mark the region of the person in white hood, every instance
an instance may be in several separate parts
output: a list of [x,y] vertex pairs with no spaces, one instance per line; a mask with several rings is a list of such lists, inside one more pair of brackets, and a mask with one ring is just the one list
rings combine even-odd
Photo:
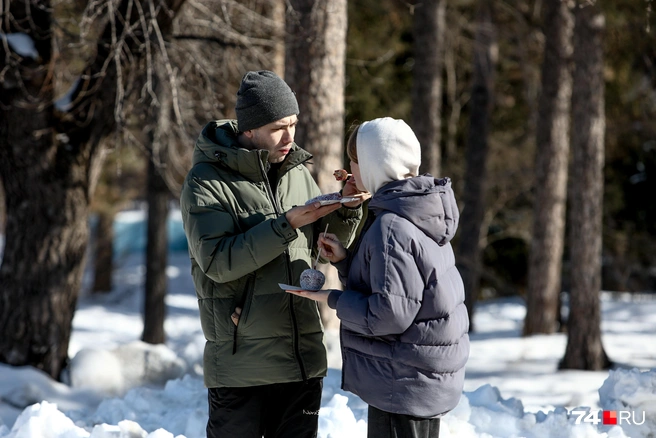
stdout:
[[355,167],[359,170],[361,185],[359,189],[368,191],[373,195],[385,184],[390,182],[418,176],[419,168],[421,161],[421,151],[420,144],[411,128],[402,120],[385,117],[362,123],[353,134],[355,141],[349,140],[349,150],[355,153],[356,162],[351,157],[351,168]]
[[319,235],[319,245],[324,256],[338,268],[344,290],[303,291],[289,292],[318,301],[323,301],[336,310],[341,323],[341,344],[343,363],[342,388],[358,395],[369,405],[368,436],[372,438],[436,438],[439,434],[440,417],[457,406],[462,394],[466,363],[469,353],[469,320],[464,301],[464,288],[450,243],[457,229],[459,214],[449,178],[435,178],[428,174],[418,175],[421,153],[420,145],[411,128],[403,121],[387,117],[362,123],[351,136],[347,148],[356,185],[359,190],[368,190],[373,196],[368,207],[368,216],[357,243],[349,253],[333,234]]

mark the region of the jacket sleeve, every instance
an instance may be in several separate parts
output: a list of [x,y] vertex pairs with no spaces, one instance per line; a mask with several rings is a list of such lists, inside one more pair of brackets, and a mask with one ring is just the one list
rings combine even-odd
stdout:
[[402,333],[410,327],[420,309],[424,288],[424,281],[415,260],[413,241],[399,242],[393,232],[393,222],[383,233],[379,241],[383,243],[381,247],[365,249],[369,254],[370,259],[369,280],[371,287],[370,295],[356,291],[346,290],[332,297],[332,304],[336,307],[337,315],[344,326],[358,333],[371,336],[379,336]]
[[234,217],[223,205],[194,179],[189,179],[186,184],[183,195],[184,199],[183,212],[184,225],[190,252],[205,274],[214,281],[221,283],[233,281],[267,264],[287,249],[289,243],[297,238],[297,231],[293,229],[286,219],[285,215],[265,220],[252,228],[244,232],[236,229],[237,225]]
[[[350,250],[347,249],[347,254],[345,258],[337,263],[333,263],[333,265],[337,270],[339,279],[341,283],[345,286],[347,282],[348,276],[348,262],[350,254]],[[330,307],[334,309],[336,307],[332,306]]]

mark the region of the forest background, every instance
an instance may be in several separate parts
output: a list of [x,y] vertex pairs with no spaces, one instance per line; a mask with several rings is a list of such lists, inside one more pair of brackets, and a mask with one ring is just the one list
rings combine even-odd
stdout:
[[[576,288],[574,276],[591,272],[598,282],[585,286],[589,297],[600,291],[656,291],[656,132],[656,22],[652,0],[581,1],[538,0],[434,0],[422,2],[395,0],[288,0],[137,0],[1,1],[0,96],[0,234],[6,235],[0,280],[0,362],[16,365],[35,365],[57,378],[66,364],[70,325],[85,263],[96,263],[95,291],[111,290],[112,217],[119,210],[143,203],[149,210],[144,341],[165,342],[163,330],[166,254],[165,217],[178,198],[181,182],[190,166],[193,145],[203,125],[209,120],[235,117],[233,109],[240,78],[248,70],[271,69],[283,76],[296,92],[301,109],[297,143],[315,155],[311,169],[324,192],[338,189],[331,172],[347,165],[343,147],[350,125],[384,115],[404,119],[416,130],[425,152],[422,170],[452,178],[463,216],[453,246],[467,285],[468,301],[519,294],[529,302],[527,315],[547,324],[525,326],[526,335],[567,329],[558,298]],[[584,268],[571,257],[581,235],[575,225],[593,207],[585,202],[599,200],[598,229],[585,244],[599,260]],[[601,157],[601,193],[580,197],[576,179]],[[581,368],[608,367],[601,348],[602,360],[584,359]],[[34,45],[22,53],[16,35],[28,35]],[[597,155],[575,155],[586,144],[601,147]],[[556,299],[554,315],[536,315],[531,309],[548,309]],[[588,306],[598,327],[598,296]],[[589,128],[584,116],[594,116],[602,131]],[[563,224],[552,233],[540,220]],[[556,185],[565,190],[549,198]],[[549,213],[539,209],[553,203]],[[85,256],[90,241],[94,252]]]

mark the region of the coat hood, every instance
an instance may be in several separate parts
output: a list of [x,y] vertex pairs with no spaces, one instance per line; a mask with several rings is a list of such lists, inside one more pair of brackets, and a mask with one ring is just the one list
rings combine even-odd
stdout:
[[452,187],[450,178],[435,178],[427,173],[420,176],[387,183],[379,189],[369,203],[369,208],[377,215],[390,211],[410,221],[429,237],[441,246],[449,242],[455,234],[459,223],[459,212]]
[[419,167],[421,163],[421,150],[420,143],[409,125],[402,120],[389,117],[384,117],[365,122],[359,126],[357,134],[357,152],[362,182],[364,186],[370,193],[374,194],[385,184],[391,181],[396,181],[411,177],[416,177],[419,173]]
[[[268,158],[269,151],[263,150],[249,150],[240,145],[237,137],[239,133],[236,120],[218,120],[208,123],[202,130],[196,142],[192,160],[192,165],[205,162],[222,164],[252,180],[257,181],[262,179],[262,168],[266,171],[269,167]],[[313,156],[293,142],[292,149],[283,163],[281,171],[285,171],[312,158]]]

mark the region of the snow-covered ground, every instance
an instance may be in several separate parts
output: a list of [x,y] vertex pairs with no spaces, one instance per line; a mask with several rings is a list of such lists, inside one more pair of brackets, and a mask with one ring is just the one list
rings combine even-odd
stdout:
[[[204,344],[186,252],[171,251],[169,261],[169,289],[167,298],[166,345],[152,346],[141,343],[144,267],[142,255],[133,252],[122,255],[114,275],[115,287],[111,293],[99,296],[83,293],[78,304],[69,351],[72,360],[65,384],[56,382],[34,368],[0,365],[0,438],[102,438],[135,437],[164,438],[184,436],[188,438],[204,438],[207,413],[207,397],[202,381],[202,353]],[[622,437],[643,438],[656,437],[656,296],[602,293],[603,342],[606,352],[620,367],[610,372],[557,371],[557,363],[564,353],[567,338],[562,334],[524,338],[520,336],[525,307],[520,298],[478,303],[464,393],[459,406],[442,420],[440,437]],[[366,438],[366,406],[359,398],[340,389],[340,358],[337,332],[328,331],[325,338],[329,357],[329,373],[324,383],[319,432],[321,438]],[[617,412],[619,426],[592,423],[602,419],[602,409]],[[575,414],[571,410],[584,410],[585,414]]]

